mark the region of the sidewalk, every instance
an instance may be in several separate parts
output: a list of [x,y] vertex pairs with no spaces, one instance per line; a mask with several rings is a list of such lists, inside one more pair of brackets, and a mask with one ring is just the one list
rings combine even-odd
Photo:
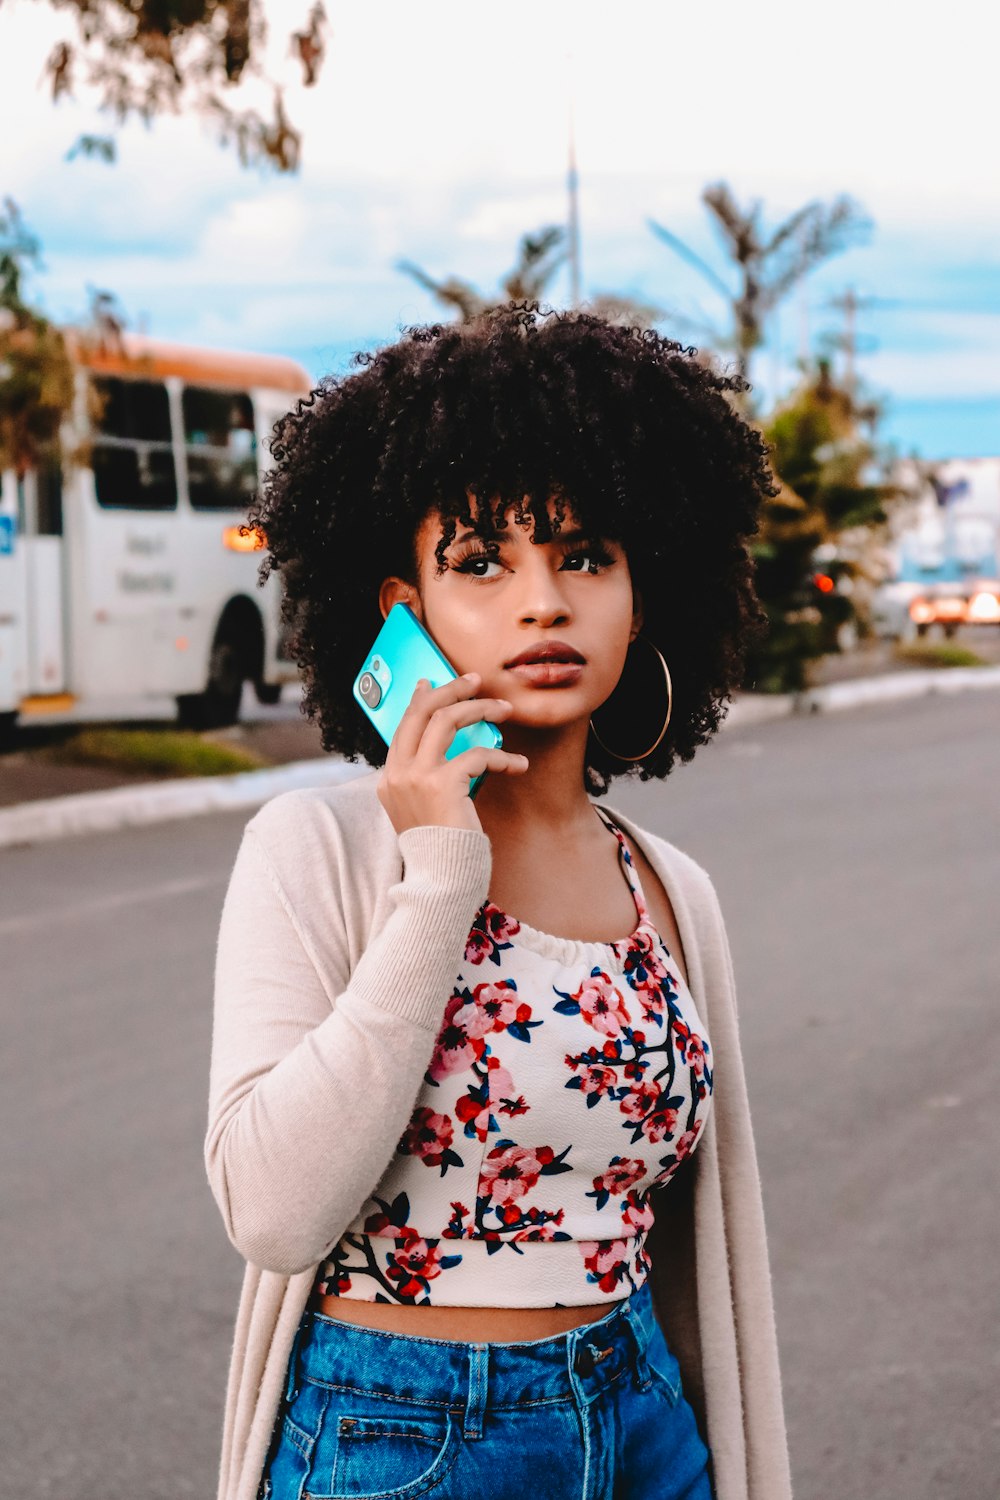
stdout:
[[[291,787],[335,783],[366,772],[366,765],[350,765],[323,753],[317,727],[302,717],[295,697],[276,708],[255,712],[255,704],[244,700],[245,721],[210,738],[255,753],[273,764],[266,769],[225,776],[150,780],[148,771],[130,771],[97,766],[63,765],[47,758],[47,751],[65,730],[32,726],[22,734],[15,748],[0,756],[0,848],[78,832],[99,831],[231,808],[250,808]],[[996,664],[974,668],[920,668],[895,660],[890,644],[876,641],[849,655],[824,658],[814,669],[814,684],[801,695],[737,694],[724,721],[723,729],[763,722],[796,713],[831,712],[933,692],[947,693],[969,689],[1000,688],[1000,638],[987,644],[979,632],[974,648]]]

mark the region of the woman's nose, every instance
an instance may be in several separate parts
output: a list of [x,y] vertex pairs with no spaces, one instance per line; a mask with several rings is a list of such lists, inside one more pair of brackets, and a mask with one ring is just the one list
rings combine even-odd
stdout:
[[546,571],[537,574],[525,583],[520,613],[521,623],[546,628],[567,623],[572,615],[569,605],[556,577]]

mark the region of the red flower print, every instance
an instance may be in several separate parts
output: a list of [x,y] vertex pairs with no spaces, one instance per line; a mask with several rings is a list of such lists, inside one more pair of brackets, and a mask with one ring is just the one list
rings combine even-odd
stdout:
[[676,1095],[669,1101],[663,1099],[659,1086],[654,1083],[642,1083],[633,1086],[630,1092],[620,1102],[620,1111],[636,1123],[637,1128],[652,1142],[658,1142],[671,1135],[676,1127],[680,1098]]
[[654,1083],[639,1083],[622,1099],[619,1106],[622,1113],[629,1118],[637,1121],[643,1118],[659,1098],[661,1093],[659,1086]]
[[499,1106],[500,1113],[513,1118],[524,1114],[528,1112],[529,1107],[522,1094],[515,1099],[503,1099]]
[[683,1060],[690,1065],[695,1075],[700,1077],[704,1072],[707,1059],[707,1047],[702,1038],[691,1031],[684,1022],[679,1019],[675,1022],[675,1044]]
[[349,1294],[351,1287],[351,1278],[348,1272],[340,1268],[334,1268],[335,1274],[329,1276],[319,1283],[317,1290],[320,1296],[335,1295],[341,1296]]
[[513,1091],[513,1079],[510,1073],[502,1064],[498,1058],[491,1055],[487,1060],[487,1074],[491,1101],[510,1097]]
[[554,1150],[547,1146],[532,1148],[510,1145],[503,1148],[497,1147],[490,1151],[483,1162],[480,1171],[480,1196],[491,1198],[495,1205],[511,1204],[535,1186],[543,1167],[554,1159]]
[[477,965],[482,963],[491,953],[494,946],[490,937],[485,933],[474,927],[468,934],[465,950],[465,957],[466,961]]
[[470,1210],[459,1201],[453,1201],[450,1206],[452,1211],[448,1224],[442,1232],[442,1236],[448,1238],[474,1238],[476,1233],[475,1223],[470,1217]]
[[520,925],[515,918],[510,917],[494,904],[488,901],[484,905],[481,912],[481,919],[484,923],[488,932],[497,943],[505,943],[520,931]]
[[398,1290],[401,1297],[416,1297],[424,1288],[423,1283],[440,1275],[440,1251],[436,1245],[430,1245],[414,1228],[405,1228],[396,1242],[395,1250],[387,1259],[387,1274],[390,1279],[399,1283]]
[[653,1266],[644,1240],[632,1241],[637,1246],[633,1264],[634,1269],[635,1285],[641,1285],[647,1278]]
[[466,942],[465,957],[467,962],[478,965],[489,959],[495,963],[500,964],[500,950],[512,946],[510,939],[520,930],[520,925],[487,900],[480,909]]
[[650,1142],[657,1143],[667,1137],[672,1136],[677,1124],[678,1114],[678,1109],[660,1105],[640,1122],[642,1130]]
[[528,1226],[520,1229],[512,1238],[516,1241],[527,1241],[532,1242],[551,1241],[557,1238],[557,1229],[564,1221],[565,1211],[561,1208],[555,1214],[547,1215],[537,1208],[533,1207],[528,1209],[524,1217]]
[[477,1086],[470,1086],[465,1095],[458,1100],[454,1110],[467,1135],[475,1134],[481,1143],[485,1141],[489,1132],[498,1130],[495,1118],[495,1112],[514,1114],[527,1112],[528,1106],[522,1099],[520,1107],[505,1108],[503,1101],[509,1102],[514,1088],[513,1080],[509,1071],[487,1050],[485,1056],[486,1069],[485,1082]]
[[705,1066],[706,1056],[705,1045],[700,1037],[692,1033],[689,1039],[686,1050],[686,1059],[697,1074],[701,1074]]
[[599,972],[588,977],[571,998],[577,1002],[584,1020],[596,1030],[610,1037],[619,1037],[630,1018],[623,998],[606,973]]
[[397,1148],[400,1153],[416,1156],[430,1166],[440,1166],[453,1140],[453,1124],[448,1116],[435,1113],[430,1108],[422,1107],[415,1110]]
[[481,1089],[471,1089],[456,1102],[455,1112],[460,1122],[467,1127],[471,1122],[473,1131],[482,1144],[489,1134],[492,1104],[488,1097],[484,1102]]
[[652,1225],[654,1220],[653,1209],[644,1195],[630,1192],[622,1203],[623,1226],[635,1235],[644,1235]]
[[[475,1008],[465,1021],[465,1027],[471,1037],[480,1038],[492,1032],[502,1032],[512,1021],[530,1018],[530,1007],[520,1004],[515,986],[506,981],[496,983],[484,983],[476,986],[473,995]],[[522,1009],[527,1013],[523,1018],[519,1013]]]
[[646,1173],[646,1165],[641,1159],[615,1158],[604,1173],[593,1179],[593,1186],[596,1191],[614,1195],[624,1193]]
[[702,1124],[702,1120],[696,1120],[692,1129],[682,1134],[675,1144],[674,1150],[678,1162],[683,1161],[694,1149]]
[[580,1089],[586,1095],[593,1094],[604,1095],[610,1089],[614,1087],[617,1081],[614,1070],[608,1067],[599,1065],[587,1065],[580,1070]]
[[450,1074],[471,1067],[483,1054],[486,1046],[481,1039],[470,1036],[466,1023],[469,1012],[464,1016],[459,1015],[466,1003],[466,996],[456,992],[447,1002],[443,1022],[437,1038],[428,1074],[432,1080],[437,1081]]
[[589,1279],[597,1282],[602,1292],[609,1294],[614,1291],[627,1272],[628,1248],[627,1242],[617,1241],[579,1242],[579,1248],[584,1257],[584,1264],[589,1274]]

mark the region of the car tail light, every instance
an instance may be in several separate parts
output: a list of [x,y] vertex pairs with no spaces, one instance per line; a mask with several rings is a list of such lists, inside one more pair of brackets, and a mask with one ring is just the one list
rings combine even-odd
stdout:
[[967,617],[970,622],[983,623],[1000,623],[1000,595],[987,590],[980,590],[973,595],[968,604]]

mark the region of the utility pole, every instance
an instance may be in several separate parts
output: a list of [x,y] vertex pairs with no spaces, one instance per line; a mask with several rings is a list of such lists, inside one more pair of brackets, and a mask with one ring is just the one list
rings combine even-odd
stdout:
[[579,181],[576,154],[575,127],[575,82],[572,51],[568,53],[569,75],[569,108],[568,171],[567,175],[568,201],[567,248],[570,279],[570,305],[575,308],[579,306],[581,292],[580,287]]
[[827,305],[844,313],[844,330],[836,339],[836,346],[843,351],[845,359],[844,385],[853,403],[856,398],[857,380],[856,361],[858,353],[876,346],[869,340],[860,340],[857,328],[857,313],[872,304],[872,299],[860,298],[853,286],[849,286],[841,296],[830,298]]

